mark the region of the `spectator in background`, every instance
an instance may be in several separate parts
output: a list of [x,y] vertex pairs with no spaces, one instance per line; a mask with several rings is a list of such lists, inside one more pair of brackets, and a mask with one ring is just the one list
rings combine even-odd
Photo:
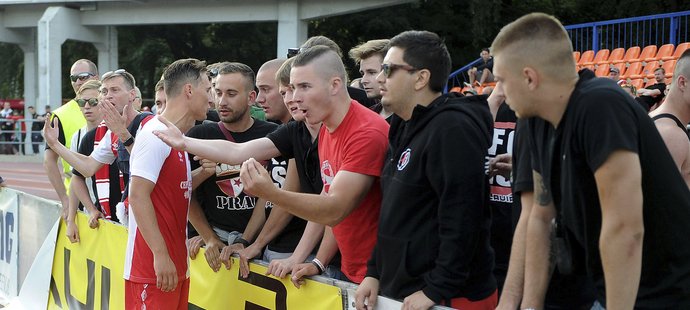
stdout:
[[654,76],[656,83],[646,88],[638,89],[637,92],[638,96],[636,99],[639,104],[647,111],[653,110],[653,108],[661,102],[665,95],[665,91],[667,86],[664,81],[665,79],[665,71],[661,66],[654,71]]
[[493,58],[490,54],[489,48],[483,48],[480,54],[481,59],[479,64],[475,67],[471,67],[468,71],[469,79],[469,83],[465,86],[472,87],[476,83],[479,87],[486,82],[494,82],[494,77],[492,72],[493,68]]
[[615,67],[611,67],[609,71],[609,73],[608,78],[614,80],[617,84],[621,85],[626,82],[625,81],[620,79],[620,71],[619,69]]
[[7,101],[3,103],[3,108],[0,112],[0,130],[2,133],[0,136],[0,149],[2,154],[13,154],[12,149],[12,138],[14,127],[14,122],[11,118],[13,113],[13,111],[10,106],[10,102]]
[[45,124],[45,120],[47,116],[47,113],[43,115],[38,115],[35,110],[34,106],[29,106],[28,110],[31,115],[32,122],[31,129],[31,142],[34,155],[39,153],[39,146],[42,141],[43,143],[43,138],[41,134],[42,129]]
[[636,90],[634,86],[630,84],[625,84],[621,86],[625,92],[629,94],[634,98],[638,95],[636,95]]

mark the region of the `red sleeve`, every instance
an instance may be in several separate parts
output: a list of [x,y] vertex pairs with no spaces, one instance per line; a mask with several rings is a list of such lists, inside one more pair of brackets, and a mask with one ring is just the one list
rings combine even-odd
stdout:
[[352,136],[348,139],[344,148],[345,152],[340,170],[344,170],[357,173],[379,177],[384,163],[388,143],[387,136],[387,128],[380,126],[382,128],[375,127],[371,127],[354,132]]

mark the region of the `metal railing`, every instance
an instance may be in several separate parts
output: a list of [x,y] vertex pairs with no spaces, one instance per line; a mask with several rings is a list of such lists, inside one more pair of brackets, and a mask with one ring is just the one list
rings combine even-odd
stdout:
[[671,44],[676,45],[690,40],[690,11],[653,15],[579,24],[564,26],[570,37],[575,51],[581,51],[592,50],[596,53],[600,49],[628,48],[634,46],[641,46]]
[[44,143],[41,131],[32,131],[31,129],[34,122],[39,122],[38,120],[32,119],[6,119],[0,118],[0,154],[19,154],[24,155],[41,154],[44,148]]
[[[592,50],[596,53],[600,49],[628,48],[634,46],[644,47],[650,45],[660,46],[664,44],[672,44],[677,45],[684,42],[690,42],[690,11],[683,11],[674,13],[660,14],[579,24],[565,26],[573,45],[573,50],[578,51]],[[477,59],[450,74],[445,92],[455,86],[462,86],[467,80],[466,71],[481,59]]]

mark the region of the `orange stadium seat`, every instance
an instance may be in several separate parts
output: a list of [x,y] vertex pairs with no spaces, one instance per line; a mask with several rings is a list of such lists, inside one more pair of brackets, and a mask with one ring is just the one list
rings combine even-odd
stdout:
[[588,50],[588,51],[583,52],[580,57],[580,59],[577,64],[581,66],[582,65],[586,62],[591,62],[594,57],[594,53],[592,50]]
[[659,65],[657,61],[651,61],[653,62],[648,62],[640,72],[641,73],[637,74],[630,75],[630,78],[634,79],[639,78],[653,78],[654,76],[654,70],[659,67]]
[[647,45],[642,51],[638,58],[630,59],[630,62],[634,62],[643,61],[648,58],[650,58],[656,55],[657,50],[657,46],[655,45]]
[[635,89],[639,89],[643,87],[644,85],[644,80],[642,79],[633,79],[635,80],[631,80],[631,82],[629,84],[635,87]]
[[642,68],[642,66],[641,62],[634,62],[629,65],[625,71],[625,73],[621,75],[621,78],[625,79],[629,78],[633,75],[639,75],[640,72]]
[[607,60],[599,62],[600,64],[602,63],[609,64],[614,62],[615,61],[622,60],[625,54],[625,49],[623,48],[617,48],[613,50],[612,50]]
[[663,63],[662,67],[665,71],[665,77],[668,78],[672,78],[674,70],[677,60],[668,60]]
[[681,56],[683,52],[689,48],[690,48],[690,42],[685,42],[687,43],[682,43],[677,46],[672,56],[662,57],[662,61],[671,60],[676,60]]
[[648,62],[653,61],[658,61],[662,59],[663,57],[667,57],[672,55],[674,50],[674,45],[672,44],[665,44],[660,47],[658,51],[654,57],[647,58],[644,60]]
[[584,62],[583,61],[582,65],[595,65],[608,59],[610,52],[610,50],[606,49],[600,49],[596,54],[592,61]]
[[574,51],[573,53],[573,57],[575,61],[576,65],[577,64],[580,58],[581,53],[578,51]]
[[613,64],[622,63],[631,63],[630,59],[633,59],[638,57],[640,53],[640,47],[638,46],[634,46],[627,49],[623,59],[619,60],[612,61]]
[[595,71],[595,75],[598,77],[604,77],[608,76],[610,70],[610,66],[606,64],[599,64],[596,69]]

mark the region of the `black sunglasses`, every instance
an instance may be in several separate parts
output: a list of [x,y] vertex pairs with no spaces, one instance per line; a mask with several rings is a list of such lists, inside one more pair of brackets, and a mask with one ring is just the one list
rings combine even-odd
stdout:
[[96,98],[91,98],[89,99],[77,99],[75,100],[77,103],[79,107],[84,107],[86,104],[87,103],[92,107],[94,107],[98,105],[98,99]]
[[217,68],[213,68],[215,69],[212,69],[208,71],[208,75],[210,78],[214,78],[219,74],[219,70]]
[[385,63],[381,65],[382,72],[383,72],[386,78],[389,78],[396,70],[401,69],[410,72],[418,71],[419,69],[408,65],[398,64],[385,64]]
[[95,76],[95,74],[88,72],[84,72],[74,75],[70,75],[70,79],[73,83],[77,81],[77,80],[81,80],[82,81],[94,76]]

